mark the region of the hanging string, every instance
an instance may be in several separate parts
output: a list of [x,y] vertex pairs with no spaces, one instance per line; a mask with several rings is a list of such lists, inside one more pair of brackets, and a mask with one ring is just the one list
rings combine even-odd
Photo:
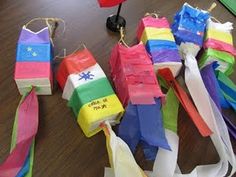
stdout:
[[[58,54],[58,55],[55,56],[53,60],[60,60],[70,56],[74,54],[83,47],[83,49],[87,49],[86,45],[83,43],[79,45],[78,46],[73,52],[68,55],[66,55],[67,53],[67,49],[65,48],[61,50]],[[63,55],[61,57],[61,54],[63,51]]]
[[120,29],[120,40],[117,42],[121,43],[128,48],[129,48],[129,47],[125,41],[124,40],[125,34],[124,33],[124,29],[122,26]]
[[63,24],[63,32],[62,34],[66,33],[65,32],[66,27],[65,22],[63,19],[59,18],[47,18],[37,17],[39,18],[34,18],[27,23],[25,25],[26,28],[31,24],[36,21],[44,21],[46,24],[49,30],[50,36],[50,40],[53,46],[54,46],[53,39],[55,36],[55,32],[58,26],[59,22],[62,22]]

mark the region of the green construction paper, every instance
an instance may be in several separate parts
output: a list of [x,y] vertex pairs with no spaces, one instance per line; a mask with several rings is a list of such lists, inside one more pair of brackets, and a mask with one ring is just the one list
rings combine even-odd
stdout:
[[232,101],[230,102],[235,102],[236,104],[236,100],[235,100],[227,94],[226,93],[222,91],[223,95],[226,99],[227,100]]
[[[13,126],[13,130],[12,135],[11,144],[10,151],[11,151],[15,148],[16,144],[17,131],[18,121],[18,110],[20,105],[26,96],[26,95],[27,94],[23,95],[18,106],[16,111],[15,118]],[[33,140],[30,150],[30,165],[29,170],[25,175],[25,177],[32,177],[33,166],[34,158],[34,154],[35,140]]]
[[69,101],[68,106],[72,108],[75,115],[77,117],[80,110],[83,105],[88,103],[96,99],[114,94],[114,92],[107,78],[103,78],[96,80],[80,86],[75,89]]
[[167,83],[166,83],[165,79],[161,78],[163,77],[158,76],[158,80],[159,84],[160,85],[166,89],[168,89]]
[[228,63],[229,65],[226,71],[225,72],[226,75],[230,75],[233,71],[233,66],[235,62],[234,56],[226,52],[220,51],[213,49],[209,48],[205,50],[201,58],[200,57],[199,66],[201,69],[203,66],[207,61],[208,57],[212,57],[212,58],[220,60],[220,61]]
[[177,133],[177,124],[178,116],[179,102],[172,88],[170,88],[167,93],[166,96],[166,101],[164,105],[162,107],[162,111],[164,126],[165,128],[170,130],[176,133]]
[[219,71],[217,74],[217,78],[222,82],[233,90],[236,91],[236,85],[223,73]]
[[227,7],[225,8],[228,8],[236,17],[236,1],[234,0],[221,0],[219,1]]

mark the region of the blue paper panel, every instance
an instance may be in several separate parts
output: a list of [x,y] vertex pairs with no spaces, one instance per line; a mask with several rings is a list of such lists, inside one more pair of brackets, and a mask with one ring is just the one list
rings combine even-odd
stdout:
[[28,44],[30,45],[24,44],[18,44],[17,49],[17,56],[16,58],[17,62],[50,62],[52,58],[52,54],[51,45],[49,44]]
[[148,40],[146,44],[146,48],[149,53],[159,50],[165,49],[178,50],[175,42],[166,40]]
[[119,127],[119,135],[128,145],[133,153],[134,153],[139,142],[141,141],[146,144],[146,149],[144,149],[144,152],[148,159],[152,159],[156,156],[155,155],[157,149],[155,148],[159,147],[170,150],[170,146],[169,146],[166,138],[162,120],[161,109],[160,111],[161,106],[161,102],[160,99],[155,98],[156,104],[146,105],[134,105],[130,103],[128,105],[126,109],[126,111],[122,120]]
[[210,15],[208,12],[204,11],[204,12],[198,9],[194,8],[187,4],[184,4],[182,8],[179,12],[177,12],[174,18],[173,32],[174,31],[176,31],[180,29],[184,29],[188,31],[190,31],[197,34],[198,33],[202,33],[204,34],[206,26],[206,23],[210,16]]
[[203,38],[201,35],[199,35],[189,32],[185,30],[179,30],[174,33],[174,34],[177,46],[178,45],[180,45],[182,41],[183,42],[190,42],[200,46],[204,45],[203,44],[204,39]]
[[[211,15],[207,12],[204,12],[198,9],[194,8],[189,5],[185,3],[180,11],[176,13],[176,14],[174,18],[174,22],[172,25],[172,31],[174,34],[174,36],[178,36],[179,45],[182,42],[186,42],[186,40],[184,40],[186,37],[185,33],[183,33],[180,35],[176,35],[177,32],[181,30],[187,31],[190,33],[195,34],[201,36],[201,38],[203,38],[206,26],[206,23],[210,16]],[[186,39],[191,39],[191,37],[190,37]],[[187,42],[192,42],[191,40]],[[194,42],[195,44],[195,41],[192,41]],[[190,36],[192,35],[187,35]]]
[[145,156],[146,160],[152,160],[152,161],[156,159],[156,156],[158,151],[158,147],[152,146],[148,144],[144,141],[141,141],[142,148]]
[[201,75],[205,86],[208,92],[212,99],[215,103],[219,110],[221,111],[220,100],[220,88],[213,68],[213,64],[210,64],[206,66],[201,70]]
[[160,147],[166,149],[171,150],[170,146],[169,146],[166,138],[162,119],[161,106],[161,102],[160,98],[155,98],[155,100],[156,104],[148,105],[137,105],[137,109],[139,118],[140,128],[141,139],[147,143],[152,146]]
[[220,86],[220,87],[223,91],[225,93],[230,96],[233,100],[236,100],[236,92],[221,81],[219,79],[218,82]]
[[140,140],[140,130],[138,116],[137,110],[137,106],[130,103],[129,103],[126,109],[126,111],[121,122],[119,126],[119,131],[118,133],[121,138],[127,143],[133,153],[134,153],[138,144]]

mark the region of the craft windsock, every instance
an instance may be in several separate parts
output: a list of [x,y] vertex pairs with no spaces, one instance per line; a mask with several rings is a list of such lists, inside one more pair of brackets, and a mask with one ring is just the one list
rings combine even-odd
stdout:
[[53,49],[52,45],[50,41],[50,34],[49,29],[50,28],[46,27],[37,32],[33,32],[33,31],[27,28],[27,26],[23,26],[20,35],[17,45],[16,63],[15,68],[15,73],[14,78],[21,96],[26,93],[30,90],[31,86],[36,86],[36,93],[39,95],[51,95],[53,86],[52,85],[53,82],[52,79],[53,78],[51,65],[53,56]]
[[77,51],[70,55],[65,57],[62,61],[57,72],[57,80],[59,84],[63,91],[63,98],[68,100],[68,106],[71,107],[74,113],[77,118],[77,121],[86,136],[88,137],[92,136],[101,130],[100,124],[106,121],[110,122],[111,124],[115,124],[119,123],[119,121],[124,111],[122,105],[113,90],[105,74],[88,49],[84,48],[85,49]]
[[212,131],[211,139],[216,149],[219,154],[221,161],[217,165],[207,166],[199,166],[194,169],[191,174],[195,173],[199,176],[225,176],[228,171],[228,164],[229,162],[232,166],[231,176],[234,173],[236,168],[235,157],[230,140],[226,125],[221,114],[221,113],[212,99],[209,95],[207,91],[200,73],[197,62],[195,58],[203,44],[204,38],[204,34],[206,29],[207,21],[210,16],[209,12],[193,7],[186,3],[185,3],[181,9],[176,14],[172,26],[172,30],[175,38],[183,57],[185,66],[185,82],[192,98],[196,106],[198,111],[208,126]]

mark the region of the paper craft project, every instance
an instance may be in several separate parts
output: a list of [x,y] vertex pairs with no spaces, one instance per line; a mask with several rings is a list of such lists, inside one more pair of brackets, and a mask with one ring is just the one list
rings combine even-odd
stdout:
[[25,26],[23,26],[18,42],[17,47],[16,61],[14,78],[21,96],[22,95],[30,91],[32,85],[36,87],[36,93],[39,95],[52,95],[52,76],[51,61],[53,57],[52,46],[50,40],[49,28],[47,26],[41,30],[37,32],[32,31]]
[[[231,32],[233,28],[233,24],[229,22],[223,23],[218,22],[214,22],[209,18],[207,25],[206,35],[204,45],[204,52],[199,62],[199,66],[200,66],[202,70],[201,72],[203,80],[208,92],[220,111],[221,111],[221,107],[226,108],[232,108],[236,111],[236,87],[233,82],[229,79],[227,75],[232,74],[233,68],[235,61],[234,57],[236,54],[236,50],[233,46],[233,40]],[[231,135],[236,138],[236,128],[224,114],[223,116],[226,124]]]
[[137,36],[138,40],[145,44],[147,50],[151,57],[155,70],[156,72],[159,68],[160,69],[168,67],[172,72],[174,76],[177,76],[182,66],[181,59],[181,58],[178,51],[176,43],[167,20],[165,17],[160,18],[151,16],[147,16],[143,18],[142,18],[138,25]]
[[[10,154],[0,166],[0,177],[32,177],[33,164],[34,158],[34,153],[35,137],[37,133],[39,119],[38,121],[39,108],[37,95],[50,95],[52,91],[52,73],[51,68],[52,52],[51,37],[56,28],[53,28],[57,22],[61,21],[65,22],[61,19],[55,18],[34,18],[25,25],[23,27],[18,41],[17,48],[15,71],[14,79],[15,79],[19,92],[23,95],[16,112],[13,129]],[[45,21],[48,26],[37,32],[34,32],[27,28],[28,25],[35,21]]]
[[113,49],[109,62],[111,67],[111,74],[115,87],[118,96],[122,103],[125,108],[126,106],[126,111],[122,120],[119,127],[119,135],[129,146],[132,152],[135,152],[137,146],[139,142],[143,142],[148,145],[155,147],[159,147],[170,150],[170,148],[166,139],[164,130],[163,126],[161,110],[161,100],[164,96],[161,91],[154,72],[150,58],[143,44],[139,44],[128,48],[118,43]]
[[230,175],[231,176],[235,173],[236,167],[235,155],[234,154],[227,129],[227,127],[219,110],[214,102],[209,95],[207,91],[200,73],[197,62],[195,57],[202,46],[203,41],[204,33],[210,14],[206,11],[191,7],[191,6],[185,3],[180,11],[176,14],[174,18],[174,22],[172,26],[172,30],[174,34],[176,40],[183,57],[185,64],[185,80],[187,87],[196,106],[200,114],[204,120],[211,129],[213,133],[210,137],[218,152],[220,157],[220,161],[216,164],[197,166],[188,176],[200,177],[205,176],[225,176],[228,172],[229,168],[228,163],[231,163],[232,169]]
[[159,75],[162,75],[163,79],[167,80],[168,85],[174,89],[175,93],[180,100],[181,103],[185,109],[189,114],[191,118],[203,136],[208,136],[212,133],[208,127],[197,111],[195,107],[190,100],[184,90],[180,87],[178,83],[173,76],[177,76],[182,66],[181,58],[179,54],[175,40],[171,31],[167,19],[164,17],[158,19],[157,14],[155,17],[151,16],[147,16],[142,19],[139,24],[137,32],[137,37],[142,43],[146,44],[146,48],[151,56],[153,63],[153,65]]
[[64,58],[59,67],[57,74],[57,80],[60,86],[63,90],[63,98],[69,101],[67,106],[71,107],[74,113],[77,118],[78,123],[87,137],[91,137],[92,136],[101,130],[100,124],[106,121],[110,122],[111,124],[115,124],[119,123],[119,121],[124,111],[122,105],[113,90],[105,74],[88,49],[84,48],[84,49],[76,52]]
[[233,24],[229,22],[223,23],[217,22],[213,22],[210,18],[208,21],[206,35],[204,45],[204,52],[199,62],[199,66],[202,68],[209,64],[213,62],[217,63],[215,68],[217,75],[213,77],[218,77],[218,81],[220,88],[220,94],[223,95],[220,102],[222,107],[227,108],[232,108],[236,111],[236,85],[227,77],[232,73],[235,62],[236,50],[233,45],[233,38],[232,36]]
[[235,62],[234,56],[236,56],[236,50],[233,46],[233,40],[231,32],[233,28],[233,24],[229,22],[224,23],[224,24],[216,22],[214,22],[210,19],[209,19],[207,24],[207,28],[205,37],[205,41],[203,46],[205,50],[199,62],[200,69],[206,65],[215,61],[218,63],[218,67],[216,69],[228,75],[232,73]]

